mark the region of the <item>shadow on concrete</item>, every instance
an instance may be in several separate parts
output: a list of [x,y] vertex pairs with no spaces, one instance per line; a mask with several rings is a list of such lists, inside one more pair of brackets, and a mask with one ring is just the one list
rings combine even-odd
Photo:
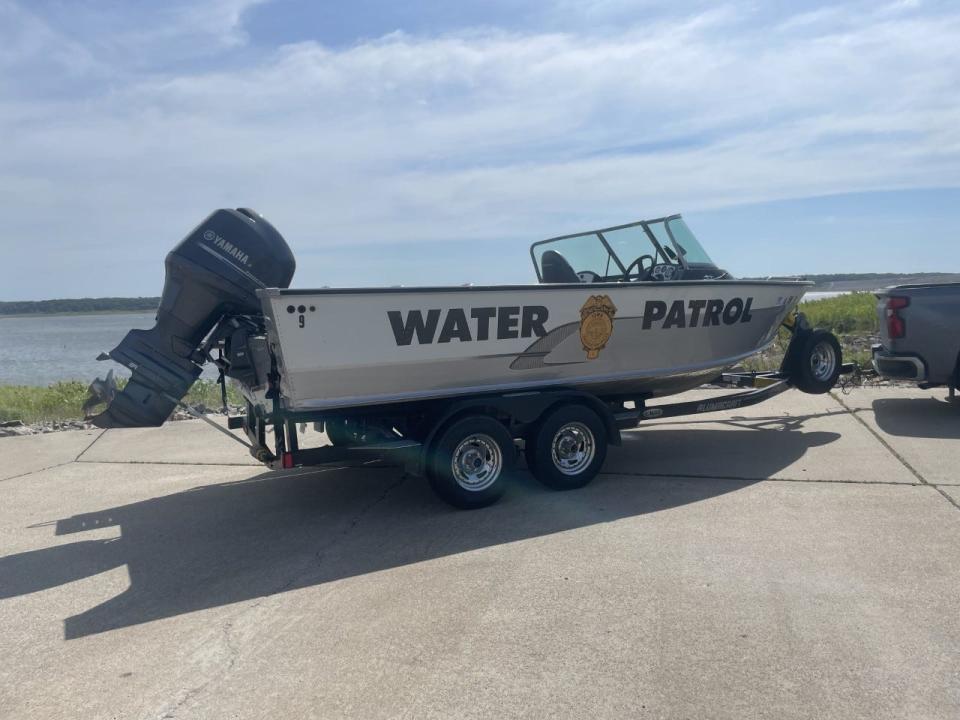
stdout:
[[925,398],[890,398],[873,400],[872,407],[877,424],[883,432],[896,436],[944,439],[960,439],[960,402],[953,403],[933,397]]
[[[126,564],[131,584],[122,594],[65,621],[65,637],[72,639],[163,618],[488,547],[694,503],[747,487],[756,480],[602,475],[586,489],[565,493],[550,492],[524,472],[499,504],[476,512],[455,511],[435,498],[424,480],[403,477],[398,469],[385,466],[263,474],[244,481],[210,485],[56,521],[57,536],[106,527],[119,527],[121,537],[109,540],[86,540],[0,558],[0,600],[54,587]],[[834,441],[835,433],[761,429],[699,430],[661,429],[656,444],[635,452],[635,437],[616,450],[618,465],[627,462],[640,468],[651,458],[721,443],[733,457],[750,455],[761,478],[799,459],[809,447]],[[722,461],[716,469],[717,476],[725,475]],[[772,446],[774,451],[757,452],[757,447]]]
[[[634,474],[726,478],[760,481],[774,476],[800,458],[808,448],[829,444],[841,436],[834,432],[797,432],[803,419],[792,417],[774,422],[771,418],[761,418],[751,428],[744,420],[730,419],[721,422],[725,425],[743,429],[722,431],[693,427],[682,430],[659,426],[623,433],[623,448],[611,448],[603,471],[607,473],[628,472]],[[802,440],[802,448],[797,445]]]

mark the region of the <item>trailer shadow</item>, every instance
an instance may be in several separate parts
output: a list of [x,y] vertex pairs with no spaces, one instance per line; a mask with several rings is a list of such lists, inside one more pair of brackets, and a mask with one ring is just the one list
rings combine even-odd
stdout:
[[[131,584],[122,594],[65,621],[65,638],[73,639],[128,626],[461,553],[695,503],[745,488],[799,459],[810,447],[835,441],[836,433],[800,431],[796,425],[775,430],[761,424],[759,429],[744,427],[723,430],[664,427],[651,432],[628,433],[624,446],[611,452],[606,473],[585,489],[566,493],[549,492],[525,472],[499,504],[477,512],[455,511],[436,499],[423,480],[403,476],[399,469],[387,466],[261,474],[243,481],[209,485],[56,521],[57,536],[110,526],[119,527],[119,539],[85,540],[0,558],[0,599],[48,589],[126,564]],[[692,468],[688,461],[694,454],[706,459],[720,447],[723,453],[709,461],[713,477],[684,477]],[[751,458],[749,477],[743,475],[743,457]],[[647,471],[670,477],[637,477]]]
[[873,400],[872,407],[877,424],[882,431],[890,435],[906,437],[941,439],[960,439],[960,402],[951,402],[935,397],[923,398],[888,398]]

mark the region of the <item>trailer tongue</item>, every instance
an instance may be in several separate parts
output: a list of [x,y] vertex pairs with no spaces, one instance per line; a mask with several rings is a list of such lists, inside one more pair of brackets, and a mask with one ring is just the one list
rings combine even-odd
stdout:
[[148,330],[131,330],[116,348],[100,358],[109,358],[131,369],[132,375],[123,390],[110,396],[101,389],[101,399],[109,401],[108,408],[91,419],[97,426],[106,428],[162,425],[201,373],[203,363],[211,358],[203,342],[224,316],[260,314],[261,308],[255,290],[268,287],[287,288],[293,276],[296,264],[292,252],[278,231],[259,214],[249,209],[222,210],[213,213],[201,223],[167,255],[165,284],[155,326]]

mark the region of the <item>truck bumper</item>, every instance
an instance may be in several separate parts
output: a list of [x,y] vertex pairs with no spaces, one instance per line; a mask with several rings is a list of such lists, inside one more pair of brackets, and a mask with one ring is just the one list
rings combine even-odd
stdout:
[[916,382],[924,382],[927,378],[927,371],[925,362],[918,356],[910,354],[902,354],[892,353],[884,349],[882,345],[872,345],[872,365],[879,375],[890,379],[905,380]]

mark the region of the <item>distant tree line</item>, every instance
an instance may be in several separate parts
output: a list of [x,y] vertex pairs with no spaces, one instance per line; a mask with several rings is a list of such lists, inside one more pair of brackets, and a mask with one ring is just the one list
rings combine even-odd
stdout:
[[149,297],[127,298],[107,297],[109,298],[92,298],[62,299],[35,301],[0,301],[0,315],[48,314],[59,313],[131,312],[155,311],[158,307],[160,302],[160,297]]
[[[823,274],[799,274],[794,277],[815,282],[815,289],[823,288],[830,289],[836,284],[844,284],[851,286],[859,285],[866,289],[878,288],[890,285],[910,283],[927,283],[956,282],[960,281],[960,273],[918,272],[920,273],[845,273]],[[759,277],[741,278],[747,280],[765,279]]]
[[873,281],[894,280],[905,277],[923,279],[950,276],[950,273],[919,272],[921,273],[848,273],[826,274],[807,274],[803,275],[806,279],[811,280],[819,284],[832,282],[853,281]]

